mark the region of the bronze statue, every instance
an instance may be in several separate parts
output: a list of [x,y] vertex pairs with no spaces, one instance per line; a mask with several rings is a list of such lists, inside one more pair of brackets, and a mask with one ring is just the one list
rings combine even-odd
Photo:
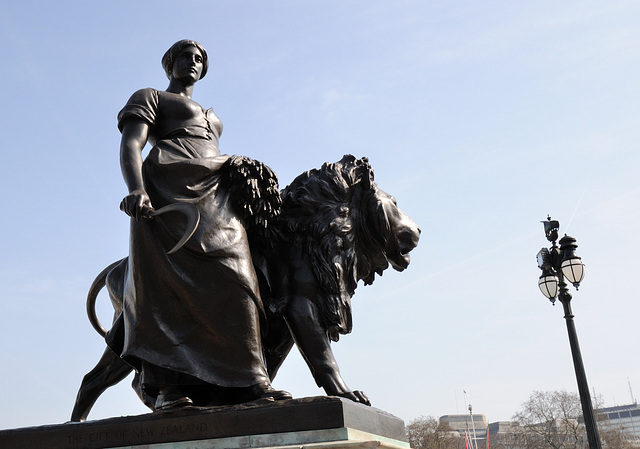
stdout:
[[[420,230],[397,206],[394,199],[376,186],[369,161],[348,155],[340,161],[303,173],[279,194],[275,174],[265,165],[244,157],[220,155],[217,144],[223,126],[211,109],[206,111],[191,99],[194,84],[207,73],[207,53],[197,42],[184,40],[173,45],[162,59],[170,82],[167,90],[142,89],[134,94],[117,118],[122,134],[121,154],[122,172],[130,192],[120,206],[131,218],[130,256],[107,267],[95,280],[89,292],[87,306],[93,326],[105,336],[109,346],[96,367],[82,379],[71,421],[84,421],[98,396],[135,369],[134,388],[146,405],[156,412],[189,405],[204,406],[231,404],[259,399],[278,400],[291,398],[289,393],[273,389],[270,383],[294,343],[298,345],[316,381],[328,395],[338,395],[369,405],[365,393],[350,390],[342,379],[329,342],[351,331],[350,300],[360,279],[368,284],[390,264],[400,272],[409,265],[409,253],[417,244]],[[106,284],[115,310],[114,324],[107,333],[97,321],[94,308],[97,294]],[[154,146],[143,163],[141,151],[148,140]]]

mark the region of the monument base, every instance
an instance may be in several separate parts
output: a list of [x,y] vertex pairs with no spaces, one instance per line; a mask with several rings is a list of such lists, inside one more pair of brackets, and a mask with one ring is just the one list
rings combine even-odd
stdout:
[[80,423],[71,423],[0,431],[0,448],[37,449],[221,449],[268,448],[272,449],[297,448],[321,449],[366,448],[409,449],[403,420],[380,410],[337,397],[316,397],[274,402],[262,401],[234,406],[203,408],[192,407],[169,412],[123,417]]

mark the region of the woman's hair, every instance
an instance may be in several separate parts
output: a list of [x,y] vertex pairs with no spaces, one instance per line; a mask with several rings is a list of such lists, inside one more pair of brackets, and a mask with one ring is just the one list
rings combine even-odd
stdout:
[[162,65],[168,78],[170,78],[173,70],[173,66],[175,59],[185,47],[193,46],[199,50],[203,59],[203,67],[200,79],[204,78],[207,72],[209,64],[207,53],[203,46],[197,42],[192,40],[185,39],[177,42],[169,48],[162,58]]

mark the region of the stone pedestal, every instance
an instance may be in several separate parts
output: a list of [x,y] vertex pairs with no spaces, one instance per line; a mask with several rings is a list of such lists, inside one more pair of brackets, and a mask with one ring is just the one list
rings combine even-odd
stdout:
[[403,420],[379,410],[336,397],[317,397],[275,402],[268,401],[225,407],[183,409],[171,412],[114,418],[83,423],[71,423],[0,431],[0,448],[41,449],[188,449],[307,448],[311,449],[372,448],[409,449]]

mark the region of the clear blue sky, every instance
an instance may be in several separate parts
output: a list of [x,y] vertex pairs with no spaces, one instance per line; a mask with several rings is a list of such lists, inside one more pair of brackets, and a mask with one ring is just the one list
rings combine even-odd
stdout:
[[[299,173],[349,153],[370,158],[380,187],[396,196],[401,207],[423,228],[422,239],[405,273],[388,271],[370,287],[360,287],[354,298],[354,331],[334,346],[344,377],[352,388],[365,390],[375,406],[409,421],[419,416],[463,413],[467,402],[491,421],[508,420],[534,390],[577,390],[562,311],[538,292],[535,254],[546,244],[541,223],[549,213],[577,240],[588,273],[573,303],[589,384],[607,405],[630,403],[628,380],[640,396],[640,361],[637,344],[640,195],[638,179],[640,130],[640,2],[636,1],[337,1],[193,1],[188,3],[160,1],[49,2],[24,1],[0,3],[3,161],[0,168],[2,202],[0,280],[0,428],[11,428],[68,421],[80,380],[99,358],[105,345],[87,322],[84,307],[86,291],[101,268],[127,254],[128,219],[117,207],[126,190],[119,169],[116,115],[133,91],[143,87],[167,88],[159,58],[172,43],[186,37],[202,42],[211,56],[210,74],[195,87],[194,99],[206,107],[213,106],[225,125],[220,147],[224,153],[247,155],[266,162],[278,173],[283,187]],[[126,380],[99,399],[90,419],[146,412]],[[294,351],[274,382],[298,397],[321,394],[298,353]],[[108,298],[100,297],[100,317],[107,323],[111,317]]]

